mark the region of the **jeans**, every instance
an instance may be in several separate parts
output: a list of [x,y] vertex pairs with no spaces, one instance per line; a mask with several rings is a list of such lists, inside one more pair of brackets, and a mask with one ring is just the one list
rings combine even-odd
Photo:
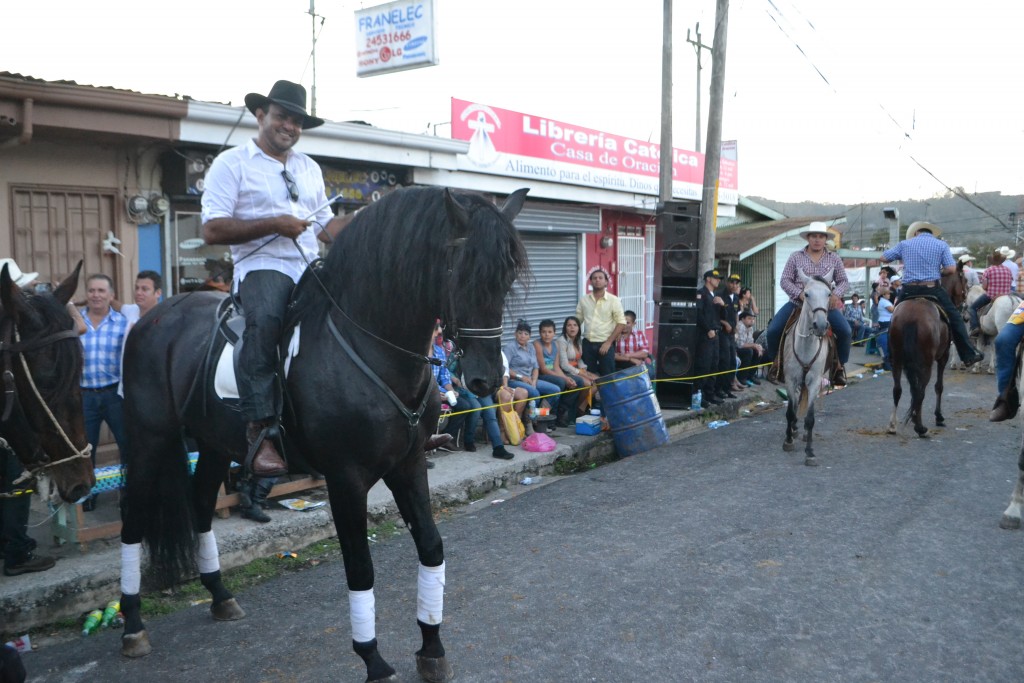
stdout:
[[98,444],[101,425],[105,421],[114,437],[119,449],[122,463],[125,459],[127,447],[124,428],[123,399],[117,392],[117,384],[98,390],[82,389],[84,419],[87,439],[92,447],[92,459],[94,467],[96,463],[96,451]]
[[584,363],[589,371],[594,372],[601,376],[612,374],[616,371],[614,355],[615,355],[615,344],[611,344],[607,353],[603,355],[600,354],[600,348],[602,345],[582,339],[582,355]]
[[556,409],[560,398],[558,394],[560,391],[559,387],[544,380],[538,379],[536,386],[517,380],[510,380],[507,385],[512,388],[522,388],[527,390],[529,400],[535,400],[542,395],[547,397],[548,404],[552,410]]
[[[762,362],[770,362],[775,358],[786,323],[797,305],[790,301],[783,305],[772,319],[766,331],[766,345],[765,354]],[[851,345],[851,330],[848,322],[840,309],[830,309],[827,315],[827,319],[836,340],[838,360],[844,364],[849,360]]]
[[891,365],[888,345],[889,337],[888,330],[890,326],[890,321],[879,322],[879,335],[877,339],[878,348],[883,359],[883,368],[887,370],[891,370]]
[[495,406],[492,396],[478,397],[462,388],[458,391],[459,401],[456,410],[474,410],[466,415],[464,440],[465,444],[475,443],[476,430],[481,418],[483,421],[485,430],[492,447],[503,446],[503,441],[497,419]]
[[239,293],[246,319],[243,347],[239,356],[237,383],[240,397],[239,406],[244,420],[250,422],[277,417],[278,405],[276,386],[279,357],[278,349],[282,332],[283,320],[294,285],[291,278],[279,272],[270,270],[260,270],[248,273],[239,286]]
[[[575,420],[576,414],[576,408],[582,392],[578,391],[572,391],[572,393],[565,393],[560,397],[559,404],[564,406],[567,411],[568,420]],[[566,378],[558,375],[544,375],[542,380],[558,387],[558,391],[564,392],[568,391]],[[577,380],[577,387],[582,385]]]
[[979,327],[979,309],[988,304],[993,300],[986,294],[982,294],[969,306],[969,313],[971,328],[974,329]]
[[995,340],[995,353],[997,388],[998,392],[1001,396],[1009,385],[1015,360],[1017,346],[1024,337],[1024,324],[1019,324],[1008,322],[1000,331]]
[[[27,527],[29,518],[31,499],[31,495],[22,495],[17,497],[0,499],[0,550],[5,566],[10,567],[24,563],[36,546],[36,541],[27,534]],[[0,448],[0,477],[3,481],[2,491],[7,492],[11,490],[10,484],[21,474],[23,468],[13,451],[8,448]]]

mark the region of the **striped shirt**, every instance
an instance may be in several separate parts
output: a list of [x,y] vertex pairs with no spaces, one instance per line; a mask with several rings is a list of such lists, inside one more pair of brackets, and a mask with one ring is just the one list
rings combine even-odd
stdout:
[[100,323],[98,327],[94,327],[86,307],[80,310],[87,327],[86,333],[80,337],[84,351],[84,363],[81,384],[81,388],[96,389],[118,384],[121,376],[121,358],[124,341],[128,327],[128,318],[111,308],[107,315]]
[[798,303],[805,287],[797,272],[802,270],[805,275],[824,277],[831,271],[834,284],[834,294],[842,298],[850,286],[848,281],[842,259],[834,253],[825,251],[817,263],[812,260],[805,248],[791,254],[783,270],[780,280],[780,286],[794,303]]
[[[305,270],[307,262],[317,258],[319,253],[316,235],[333,217],[333,211],[328,207],[322,170],[309,156],[291,150],[284,164],[264,153],[252,139],[245,144],[223,152],[214,161],[205,177],[205,185],[202,197],[202,223],[219,218],[254,220],[292,214],[299,219],[314,221],[297,240],[302,253],[291,240],[271,235],[230,247],[234,268],[234,288],[238,285],[250,271],[271,270],[283,273],[296,282]],[[298,199],[293,201],[282,173],[286,169],[295,180]]]
[[1011,293],[1013,281],[1012,271],[1004,265],[1000,264],[987,267],[983,273],[986,294],[992,299]]
[[929,233],[923,232],[908,240],[903,241],[883,253],[883,261],[901,260],[904,264],[904,268],[902,272],[902,280],[903,284],[925,281],[936,281],[940,279],[942,268],[955,265],[949,246]]

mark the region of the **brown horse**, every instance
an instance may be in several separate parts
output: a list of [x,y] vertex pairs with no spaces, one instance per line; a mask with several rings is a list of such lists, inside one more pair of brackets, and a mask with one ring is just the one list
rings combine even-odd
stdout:
[[[922,424],[921,410],[925,392],[930,381],[932,362],[936,365],[935,392],[936,396],[935,417],[936,427],[945,425],[941,409],[944,370],[950,354],[950,331],[938,304],[930,299],[919,297],[899,302],[893,313],[889,330],[889,347],[892,368],[894,405],[888,429],[889,433],[897,434],[897,409],[902,394],[901,377],[906,372],[911,394],[911,404],[901,423],[905,426],[912,418],[915,432],[923,438],[929,429]],[[962,270],[963,264],[958,262],[956,272],[941,276],[941,285],[949,295],[955,306],[962,307],[966,294],[966,282]]]

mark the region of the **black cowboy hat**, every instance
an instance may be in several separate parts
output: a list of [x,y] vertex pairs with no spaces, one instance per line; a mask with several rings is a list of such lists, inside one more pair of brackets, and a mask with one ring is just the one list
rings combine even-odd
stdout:
[[266,112],[270,103],[276,104],[290,112],[304,117],[302,126],[303,130],[314,128],[324,124],[323,119],[309,115],[306,111],[306,91],[303,86],[284,80],[280,80],[275,83],[267,96],[257,93],[250,93],[245,96],[244,100],[248,110],[255,115],[256,109],[261,108]]

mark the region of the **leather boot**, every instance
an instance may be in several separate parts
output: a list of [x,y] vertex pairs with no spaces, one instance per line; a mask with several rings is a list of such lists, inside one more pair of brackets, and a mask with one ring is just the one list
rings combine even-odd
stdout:
[[256,500],[256,490],[262,481],[270,481],[265,479],[260,479],[256,477],[250,477],[239,482],[240,505],[241,517],[261,523],[271,522],[271,518],[265,513]]
[[249,468],[256,477],[275,477],[287,474],[287,466],[279,454],[271,438],[263,438],[269,434],[269,429],[273,424],[273,420],[263,420],[248,423],[246,429],[246,437],[249,449],[249,454],[256,453],[247,458],[249,462]]
[[841,362],[837,361],[834,367],[832,377],[832,382],[834,386],[847,386],[847,381],[844,364]]

